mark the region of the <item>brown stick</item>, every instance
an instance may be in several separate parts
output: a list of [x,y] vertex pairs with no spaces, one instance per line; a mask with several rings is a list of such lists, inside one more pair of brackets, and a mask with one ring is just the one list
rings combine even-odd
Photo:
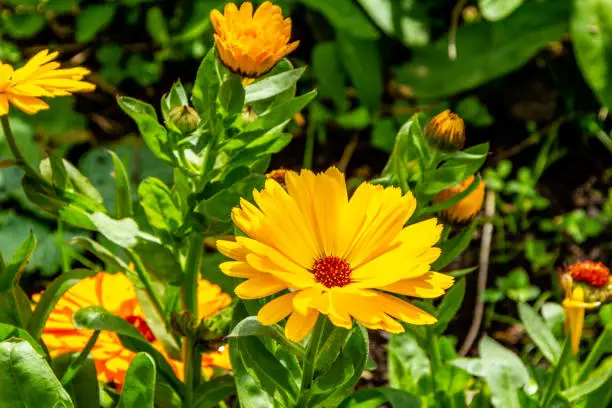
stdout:
[[485,203],[485,216],[487,221],[483,227],[479,260],[479,266],[477,288],[477,293],[476,304],[474,310],[474,317],[472,323],[465,340],[459,352],[460,356],[465,356],[470,350],[478,335],[484,314],[484,292],[486,288],[490,253],[493,231],[493,217],[495,213],[495,194],[493,190],[489,189],[486,194]]
[[457,56],[456,41],[456,35],[458,26],[458,22],[461,11],[465,6],[468,0],[459,0],[456,4],[452,11],[451,18],[451,26],[449,31],[448,50],[449,59],[452,61],[456,60]]

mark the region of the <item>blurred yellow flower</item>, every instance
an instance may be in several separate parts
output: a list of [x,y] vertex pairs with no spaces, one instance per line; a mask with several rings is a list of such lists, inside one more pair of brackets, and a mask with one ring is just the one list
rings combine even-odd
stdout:
[[58,56],[57,52],[50,53],[47,49],[35,55],[22,67],[15,70],[11,65],[0,63],[0,116],[8,114],[10,104],[28,114],[34,114],[49,107],[40,97],[68,96],[76,92],[90,92],[95,89],[95,85],[81,80],[91,72],[83,67],[60,69],[60,64],[53,60]]
[[239,9],[234,3],[228,3],[225,7],[223,15],[217,10],[212,11],[210,17],[215,30],[214,36],[219,56],[224,65],[234,72],[246,77],[255,78],[265,74],[275,66],[277,62],[293,51],[298,46],[299,41],[289,43],[291,35],[292,24],[290,18],[283,19],[281,8],[266,1],[253,13],[253,5],[249,2],[244,2]]
[[[94,331],[76,329],[72,321],[73,315],[78,310],[92,306],[99,306],[124,319],[139,330],[144,337],[166,358],[179,378],[183,375],[182,362],[171,359],[148,325],[137,299],[134,284],[122,273],[111,274],[101,271],[96,276],[84,279],[68,290],[57,303],[50,314],[43,331],[42,338],[53,357],[65,353],[82,351]],[[121,386],[128,367],[135,353],[128,349],[124,348],[118,336],[114,332],[102,331],[91,353],[96,366],[99,380],[106,382],[113,382]],[[230,296],[222,292],[218,286],[202,279],[199,283],[199,314],[203,317],[209,317],[232,302]],[[208,376],[212,375],[214,366],[226,369],[231,369],[226,345],[222,350],[203,356],[202,367],[204,374]],[[38,301],[41,295],[35,295],[33,300]]]
[[217,241],[218,250],[235,260],[221,264],[222,271],[231,277],[246,278],[234,291],[242,299],[255,299],[285,292],[261,308],[258,314],[260,322],[267,325],[273,324],[289,316],[285,329],[286,336],[293,341],[300,341],[311,331],[320,313],[326,315],[334,325],[350,329],[353,319],[369,328],[384,330],[395,333],[404,331],[404,327],[396,319],[413,324],[431,324],[437,321],[434,317],[392,294],[423,298],[433,298],[442,295],[453,283],[452,276],[430,271],[430,264],[440,256],[440,249],[433,247],[440,237],[442,226],[432,219],[404,227],[416,207],[416,201],[410,193],[403,196],[399,188],[362,183],[349,200],[344,176],[337,168],[331,168],[324,173],[316,174],[305,169],[299,174],[288,170],[285,175],[286,191],[275,179],[267,178],[264,190],[252,192],[257,206],[245,200],[232,211],[233,222],[249,237],[236,236],[235,241]]
[[[483,204],[485,192],[485,182],[481,180],[476,189],[457,203],[442,211],[442,214],[448,221],[458,223],[467,223],[480,212]],[[433,203],[438,204],[444,202],[464,191],[474,182],[475,176],[472,175],[458,185],[451,187],[440,192],[434,198]]]
[[457,115],[447,109],[437,115],[427,123],[424,129],[424,136],[433,147],[442,151],[453,152],[462,149],[465,143],[465,126],[463,120]]
[[578,354],[584,323],[585,311],[599,306],[601,302],[584,302],[590,292],[606,286],[610,283],[610,270],[603,264],[598,262],[586,261],[580,261],[568,267],[561,277],[561,283],[565,290],[565,297],[562,304],[565,310],[566,319],[565,322],[565,332],[569,331],[572,350],[574,354]]

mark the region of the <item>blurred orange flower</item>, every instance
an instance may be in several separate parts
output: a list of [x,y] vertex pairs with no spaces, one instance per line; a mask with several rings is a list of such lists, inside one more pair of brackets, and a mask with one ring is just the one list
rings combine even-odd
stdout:
[[68,96],[75,92],[90,92],[95,90],[95,85],[81,80],[91,72],[87,69],[79,67],[60,69],[60,64],[54,60],[58,55],[57,51],[50,54],[48,50],[43,50],[30,59],[23,67],[15,70],[11,65],[0,62],[0,117],[9,113],[9,103],[28,114],[34,114],[49,107],[40,97]]
[[266,1],[253,13],[253,5],[249,2],[244,2],[239,9],[232,3],[226,4],[223,15],[217,10],[212,11],[210,17],[215,30],[214,36],[219,56],[225,66],[234,72],[246,77],[255,78],[267,73],[283,58],[298,47],[299,41],[289,43],[291,35],[292,23],[290,18],[283,19],[281,8]]
[[[82,351],[94,331],[80,330],[73,325],[73,314],[80,309],[92,306],[99,306],[124,319],[139,330],[144,337],[167,359],[178,377],[182,378],[183,363],[169,357],[162,345],[148,325],[137,298],[134,284],[122,273],[111,274],[102,271],[95,276],[84,279],[67,291],[54,307],[45,325],[42,338],[53,357],[61,354]],[[91,352],[100,380],[104,382],[113,382],[119,385],[123,383],[124,376],[135,353],[123,346],[117,334],[103,330]],[[217,286],[202,279],[199,283],[199,313],[201,317],[209,317],[231,303],[231,297]],[[227,345],[218,351],[202,357],[202,370],[206,376],[211,376],[215,367],[230,369]],[[33,300],[38,301],[41,295],[35,295]]]
[[[442,211],[442,215],[449,221],[459,223],[465,223],[471,221],[480,211],[483,205],[485,189],[485,182],[481,181],[474,191],[462,199],[457,203]],[[464,191],[474,182],[475,176],[473,175],[457,185],[449,188],[442,191],[437,194],[433,201],[436,204],[441,203],[448,200]]]

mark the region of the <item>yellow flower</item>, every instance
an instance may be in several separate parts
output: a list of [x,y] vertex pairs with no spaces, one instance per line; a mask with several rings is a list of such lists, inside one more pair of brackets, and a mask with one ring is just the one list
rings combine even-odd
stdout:
[[[148,325],[137,299],[134,284],[124,275],[119,273],[111,274],[102,271],[95,276],[84,279],[68,290],[57,303],[50,314],[41,337],[50,351],[52,357],[69,352],[80,352],[85,346],[94,331],[76,329],[73,323],[73,314],[80,309],[92,306],[99,306],[124,319],[139,330],[144,337],[166,358],[179,378],[183,376],[183,366],[182,362],[171,359]],[[96,366],[99,380],[106,382],[113,382],[121,386],[128,367],[135,353],[128,349],[124,348],[118,336],[114,332],[102,331],[91,353]],[[218,286],[202,279],[199,283],[199,314],[203,317],[211,316],[231,302],[230,296],[222,292]],[[202,369],[206,376],[212,375],[213,367],[232,368],[226,362],[227,346],[221,350],[203,356]],[[33,300],[38,301],[41,295],[35,295]]]
[[289,316],[285,328],[286,337],[299,342],[311,331],[320,313],[326,315],[335,326],[351,328],[353,319],[371,329],[380,329],[395,333],[404,331],[404,327],[396,319],[413,324],[431,324],[437,321],[434,317],[392,294],[423,298],[433,298],[442,295],[453,283],[452,276],[430,271],[430,264],[440,256],[440,249],[433,247],[440,237],[442,226],[432,219],[404,227],[416,207],[416,201],[410,193],[402,196],[400,189],[362,183],[349,200],[344,176],[337,168],[332,168],[319,175],[303,169],[300,174],[290,171],[285,172],[286,191],[273,179],[267,179],[263,190],[252,192],[257,206],[245,200],[232,211],[233,222],[249,237],[236,237],[234,241],[217,241],[218,250],[235,261],[221,263],[221,270],[229,276],[248,279],[236,287],[235,293],[242,299],[256,299],[284,292],[259,310],[258,319],[263,325],[273,324]]
[[91,72],[83,67],[60,69],[60,63],[53,61],[58,55],[57,51],[50,54],[48,50],[44,50],[35,55],[22,67],[15,70],[11,65],[0,63],[0,116],[8,114],[9,110],[9,103],[28,114],[34,114],[42,110],[48,109],[48,105],[39,97],[67,96],[75,92],[90,92],[95,89],[95,85],[81,80]]
[[[483,205],[485,190],[485,182],[481,180],[476,189],[457,203],[442,211],[444,218],[451,222],[460,223],[464,223],[468,222],[479,213]],[[474,182],[475,176],[472,175],[458,185],[451,187],[442,191],[437,194],[433,201],[436,205],[450,199],[456,195],[464,191]]]
[[562,304],[565,310],[566,319],[565,322],[565,332],[569,331],[572,350],[574,354],[578,353],[584,322],[585,311],[599,306],[601,302],[585,302],[585,298],[590,297],[591,292],[597,293],[598,289],[602,288],[612,283],[610,279],[610,272],[608,268],[601,263],[589,261],[580,261],[568,267],[566,271],[561,275],[561,283],[565,290],[565,297]]
[[430,145],[442,151],[453,152],[462,149],[465,143],[465,126],[463,120],[457,115],[447,109],[437,115],[427,123],[424,129],[424,134]]
[[266,1],[253,13],[253,5],[249,2],[244,2],[239,9],[232,2],[226,5],[223,14],[216,10],[212,11],[210,17],[215,30],[214,36],[219,56],[224,65],[234,72],[246,77],[254,78],[265,74],[275,66],[277,62],[293,51],[298,46],[299,41],[290,43],[292,23],[290,18],[283,19],[281,8]]

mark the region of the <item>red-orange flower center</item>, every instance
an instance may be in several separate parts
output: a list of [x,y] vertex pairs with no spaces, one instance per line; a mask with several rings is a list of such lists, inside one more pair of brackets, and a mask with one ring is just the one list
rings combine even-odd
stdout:
[[137,329],[140,330],[139,331],[147,341],[151,343],[155,341],[156,337],[146,322],[143,318],[139,316],[132,315],[125,317],[126,321]]
[[608,284],[610,277],[610,271],[602,262],[582,261],[571,265],[567,270],[574,281],[580,281],[596,287],[601,287]]
[[351,274],[352,270],[348,262],[340,258],[333,256],[327,256],[318,259],[313,263],[312,271],[315,276],[316,281],[322,284],[328,288],[337,287],[343,287],[351,282]]

